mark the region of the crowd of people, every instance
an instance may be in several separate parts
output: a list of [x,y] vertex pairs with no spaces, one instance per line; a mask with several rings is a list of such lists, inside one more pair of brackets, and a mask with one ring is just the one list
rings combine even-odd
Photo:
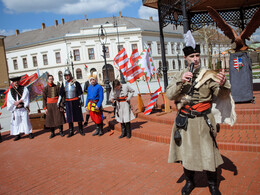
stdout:
[[[64,137],[63,125],[68,122],[69,126],[69,132],[67,136],[68,138],[74,136],[74,122],[77,122],[80,135],[85,136],[83,125],[87,126],[90,117],[96,126],[96,131],[91,135],[96,136],[96,135],[101,136],[104,134],[103,128],[104,124],[103,110],[102,106],[103,98],[103,87],[98,84],[97,76],[97,72],[91,72],[88,76],[88,81],[85,82],[84,91],[88,94],[84,104],[83,90],[80,83],[74,79],[70,71],[67,68],[64,72],[65,83],[60,86],[55,84],[53,75],[48,75],[48,83],[46,87],[44,87],[42,96],[43,98],[43,108],[45,116],[45,128],[49,130],[51,133],[49,137],[50,139],[56,136],[55,129],[58,128],[60,136]],[[29,117],[29,92],[26,87],[20,86],[20,77],[9,78],[12,82],[12,87],[7,97],[7,110],[11,112],[11,118],[10,135],[14,135],[14,141],[20,140],[22,132],[31,139],[33,139],[32,126]],[[134,119],[133,111],[131,111],[130,100],[133,96],[134,90],[126,84],[121,84],[117,79],[113,81],[113,88],[110,94],[110,100],[116,105],[114,109],[115,109],[116,120],[121,123],[122,131],[122,135],[118,137],[121,138],[127,136],[127,138],[131,138],[131,134],[130,121]],[[84,123],[82,108],[84,106],[86,113],[86,118]]]
[[[182,195],[190,194],[195,187],[194,177],[195,171],[207,171],[209,189],[211,194],[221,194],[218,187],[217,178],[217,169],[223,162],[216,142],[217,128],[217,124],[211,110],[213,99],[217,99],[222,94],[230,94],[230,85],[225,76],[224,72],[217,73],[214,80],[212,75],[201,81],[201,79],[205,73],[210,74],[205,68],[200,67],[200,49],[199,45],[186,45],[183,50],[187,64],[187,68],[177,73],[167,88],[166,95],[169,100],[174,100],[177,106],[181,105],[179,109],[173,126],[169,154],[169,163],[181,163],[183,167],[186,183],[182,189]],[[101,136],[104,134],[103,127],[103,114],[102,109],[103,93],[103,88],[98,83],[96,72],[92,72],[89,76],[89,81],[85,83],[84,91],[88,94],[84,105],[83,92],[80,83],[75,80],[69,70],[64,71],[65,83],[60,87],[54,84],[54,79],[52,75],[48,75],[48,84],[43,91],[43,105],[46,116],[45,126],[49,128],[51,133],[49,138],[53,138],[55,135],[54,129],[58,127],[60,136],[64,136],[63,127],[64,123],[69,123],[69,132],[67,137],[74,136],[74,130],[73,123],[77,121],[78,125],[79,133],[84,136],[83,126],[88,124],[89,117],[96,125],[96,131],[91,135],[96,136]],[[7,98],[7,110],[12,112],[11,125],[11,135],[15,135],[14,141],[20,140],[20,133],[29,134],[29,138],[33,140],[32,128],[29,118],[29,93],[27,89],[19,85],[19,81],[20,77],[10,79],[13,81],[13,86],[10,91]],[[119,80],[114,80],[112,89],[109,98],[115,108],[115,118],[121,125],[121,134],[119,138],[127,137],[131,139],[131,128],[130,121],[135,118],[130,105],[130,100],[133,96],[134,90],[126,84],[122,84]],[[86,111],[86,119],[84,123],[81,106],[84,106]],[[65,120],[64,111],[67,115]]]

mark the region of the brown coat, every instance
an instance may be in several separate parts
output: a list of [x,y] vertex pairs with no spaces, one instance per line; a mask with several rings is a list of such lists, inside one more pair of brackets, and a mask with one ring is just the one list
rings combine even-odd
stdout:
[[55,84],[51,87],[48,85],[44,88],[43,93],[43,108],[45,108],[47,109],[47,113],[45,122],[45,126],[48,127],[57,127],[64,124],[66,122],[65,119],[64,112],[59,110],[57,106],[57,103],[47,103],[47,97],[50,98],[58,97],[60,88],[56,85]]
[[[173,125],[169,154],[168,163],[178,162],[182,162],[184,168],[189,170],[200,171],[204,170],[211,171],[215,171],[216,168],[224,162],[218,150],[214,144],[211,136],[209,128],[205,121],[204,117],[196,117],[194,118],[189,118],[188,123],[187,130],[181,130],[182,141],[180,146],[177,146],[174,139],[174,134],[176,130],[176,124]],[[219,93],[225,91],[230,92],[230,86],[227,81],[224,86],[220,87],[218,83],[211,79],[206,81],[202,86],[194,91],[194,95],[190,99],[194,102],[194,104],[202,102],[212,101],[213,97],[217,97]],[[186,69],[176,75],[171,83],[167,88],[166,93],[168,99],[173,100],[179,100],[181,96],[187,93],[190,87],[190,82],[183,83],[181,80],[183,73],[189,71]],[[216,123],[213,115],[210,113],[207,115],[210,120],[214,128],[214,134],[216,137]],[[198,75],[200,70],[196,69],[194,75],[194,80]]]

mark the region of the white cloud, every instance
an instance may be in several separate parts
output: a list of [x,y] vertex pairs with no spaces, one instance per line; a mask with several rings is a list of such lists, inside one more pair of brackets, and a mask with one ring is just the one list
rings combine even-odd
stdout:
[[143,6],[141,6],[138,11],[139,17],[145,19],[149,19],[152,15],[153,19],[154,20],[158,21],[158,10],[156,9],[151,8]]
[[36,13],[45,12],[65,14],[77,14],[88,13],[99,12],[103,11],[109,13],[114,13],[122,10],[133,3],[140,1],[138,0],[127,0],[129,1],[121,0],[34,0],[33,3],[28,0],[2,0],[4,5],[6,9],[4,11],[7,13],[21,13],[32,12]]
[[16,33],[15,30],[10,30],[0,29],[0,35],[8,36],[13,35]]

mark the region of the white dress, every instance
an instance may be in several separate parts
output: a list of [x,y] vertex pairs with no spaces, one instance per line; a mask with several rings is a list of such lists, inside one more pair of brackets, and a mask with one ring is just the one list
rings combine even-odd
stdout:
[[32,127],[29,119],[29,115],[26,108],[27,107],[29,106],[29,92],[27,88],[25,86],[24,89],[21,100],[23,100],[24,106],[23,108],[16,109],[16,107],[14,104],[15,101],[19,101],[18,100],[18,95],[16,95],[16,100],[14,100],[13,96],[11,95],[11,91],[9,91],[7,98],[7,110],[11,112],[12,112],[10,128],[10,135],[17,135],[21,133],[25,133],[26,134],[32,133]]

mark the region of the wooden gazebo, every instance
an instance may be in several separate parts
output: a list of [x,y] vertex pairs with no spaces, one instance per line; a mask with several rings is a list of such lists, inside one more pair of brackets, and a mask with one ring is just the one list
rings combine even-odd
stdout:
[[215,24],[214,22],[208,13],[206,7],[210,6],[217,10],[227,23],[235,27],[239,27],[243,30],[248,23],[252,17],[260,7],[260,1],[258,0],[206,0],[143,0],[143,5],[149,7],[153,8],[158,9],[159,22],[160,32],[160,36],[162,56],[163,70],[164,77],[165,91],[168,84],[167,71],[165,53],[163,32],[163,28],[169,24],[172,24],[176,26],[183,25],[184,33],[185,33],[189,30],[194,31],[198,30],[205,25]]

